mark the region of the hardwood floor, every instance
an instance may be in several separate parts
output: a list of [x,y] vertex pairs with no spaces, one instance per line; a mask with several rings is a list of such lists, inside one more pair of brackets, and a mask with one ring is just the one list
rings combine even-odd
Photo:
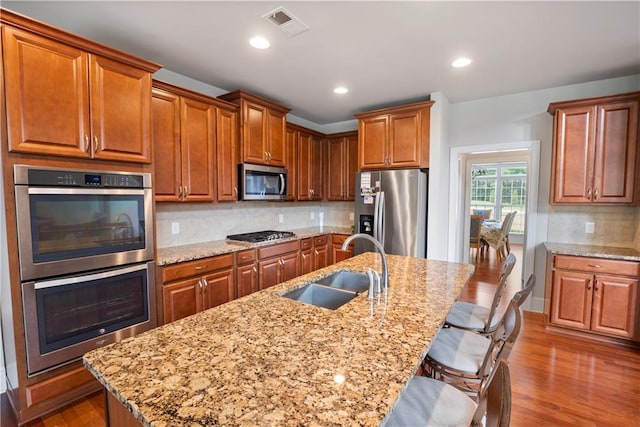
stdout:
[[[525,312],[523,330],[509,358],[512,382],[512,409],[511,426],[621,426],[640,425],[640,349],[601,344],[545,331],[543,314]],[[102,393],[98,393],[75,404],[67,406],[27,425],[33,427],[104,426],[104,401]],[[491,251],[490,255],[480,259],[476,268],[476,272],[460,299],[487,305],[492,297],[500,266],[496,259],[495,252]],[[507,293],[500,304],[507,304],[512,294],[520,288],[522,246],[512,245],[518,261],[509,279]],[[15,427],[15,421],[3,403],[2,410],[2,427]]]

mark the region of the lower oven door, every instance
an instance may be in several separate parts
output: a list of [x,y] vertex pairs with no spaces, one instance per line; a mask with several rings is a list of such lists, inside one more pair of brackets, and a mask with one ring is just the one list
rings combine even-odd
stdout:
[[157,325],[154,279],[154,262],[149,262],[115,269],[97,271],[86,274],[46,280],[26,282],[22,284],[28,374],[33,375],[62,364],[68,363],[79,358],[86,352],[101,346],[115,342],[153,328]]

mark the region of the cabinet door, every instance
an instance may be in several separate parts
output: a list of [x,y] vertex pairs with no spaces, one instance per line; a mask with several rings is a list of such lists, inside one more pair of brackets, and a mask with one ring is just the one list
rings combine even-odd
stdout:
[[359,122],[359,148],[359,163],[360,169],[382,169],[387,167],[388,154],[387,149],[389,134],[389,125],[388,114],[374,117],[361,119]]
[[637,304],[639,280],[635,279],[611,276],[597,275],[595,278],[593,308],[591,326],[592,331],[630,338],[634,338],[635,332],[637,309]]
[[181,104],[182,170],[182,181],[185,195],[183,200],[192,201],[215,201],[214,173],[215,155],[214,137],[215,133],[214,123],[216,111],[216,106],[182,97]]
[[555,119],[554,139],[555,143],[554,152],[553,191],[553,201],[557,203],[590,203],[593,190],[592,183],[595,148],[596,110],[594,106],[581,106],[579,107],[563,109],[556,112]]
[[590,329],[590,323],[593,291],[592,286],[593,275],[586,273],[562,271],[553,271],[553,277],[550,321],[555,324],[581,329]]
[[310,181],[310,187],[312,191],[311,198],[313,200],[323,200],[323,157],[325,140],[314,136],[311,141],[311,155],[309,167]]
[[243,110],[242,115],[242,151],[243,162],[266,164],[266,150],[265,146],[267,135],[267,116],[268,112],[266,107],[253,103],[247,101],[243,101],[242,106]]
[[300,260],[301,274],[306,274],[311,272],[314,270],[313,265],[313,253],[311,249],[300,251]]
[[207,275],[202,278],[203,284],[203,309],[209,309],[233,300],[235,296],[233,278],[233,269],[229,268]]
[[152,134],[154,165],[154,189],[157,201],[180,201],[181,176],[180,131],[180,97],[160,89],[154,89],[152,95]]
[[202,300],[201,296],[202,288],[200,278],[198,277],[169,284],[162,287],[164,323],[169,323],[196,313],[202,310]]
[[387,166],[391,167],[408,168],[420,166],[420,153],[422,142],[421,112],[416,112],[398,113],[389,115],[389,136],[388,161]]
[[93,157],[106,160],[151,163],[151,73],[116,61],[89,54],[91,83],[90,88],[90,102],[92,129]]
[[636,163],[636,155],[638,120],[638,101],[598,105],[598,117],[593,185],[593,201],[597,203],[632,203],[634,198],[634,186]]
[[236,290],[238,298],[248,295],[258,290],[258,285],[257,268],[253,263],[248,265],[238,266],[237,269],[237,290]]
[[327,140],[327,200],[344,200],[346,196],[345,170],[346,158],[346,152],[345,150],[346,138],[336,138]]
[[8,146],[9,151],[15,152],[73,157],[89,157],[90,124],[89,120],[88,65],[87,55],[80,50],[27,32],[3,25],[2,34],[4,69],[4,89],[6,106]]
[[296,199],[298,177],[297,156],[298,147],[297,146],[297,131],[293,129],[287,128],[285,137],[286,167],[288,171],[287,186],[287,200],[292,201]]
[[266,144],[268,154],[267,161],[268,165],[285,167],[285,129],[286,125],[285,116],[282,112],[267,109],[267,131],[268,143]]
[[217,201],[236,201],[238,197],[237,181],[238,179],[238,163],[237,154],[238,150],[237,131],[237,112],[219,108],[217,109],[216,130],[217,170]]
[[330,264],[329,260],[330,254],[329,249],[329,245],[325,243],[326,244],[314,247],[314,270],[316,270],[327,266]]
[[299,269],[298,252],[294,252],[281,256],[281,263],[280,282],[288,281],[295,278],[299,276]]
[[311,172],[310,168],[313,153],[312,148],[313,141],[311,135],[303,132],[298,132],[298,155],[297,170],[298,174],[297,179],[297,200],[312,200],[311,184]]
[[273,258],[269,259],[258,261],[258,278],[259,286],[260,290],[273,286],[279,282],[280,270],[281,266],[280,262],[280,258]]
[[346,137],[346,164],[347,166],[346,171],[346,176],[344,177],[343,184],[345,188],[345,200],[355,200],[356,191],[355,186],[355,176],[358,170],[358,138],[356,134],[352,136]]

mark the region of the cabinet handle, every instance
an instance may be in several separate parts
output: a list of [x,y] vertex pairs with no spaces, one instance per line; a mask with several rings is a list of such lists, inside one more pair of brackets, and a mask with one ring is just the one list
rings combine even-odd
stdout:
[[182,186],[178,186],[178,198],[181,199],[182,199],[183,195],[183,188]]
[[94,147],[93,150],[94,154],[97,153],[98,149],[98,137],[94,135],[93,139],[94,143]]
[[189,191],[187,186],[183,186],[183,195],[186,199],[187,195],[188,197]]
[[205,266],[196,266],[195,269],[196,271],[203,270],[207,268],[206,264]]
[[202,279],[202,281],[204,286],[204,290],[206,291],[208,286],[208,281],[206,279]]
[[595,268],[602,268],[602,266],[598,264],[588,264],[588,267]]
[[591,290],[592,281],[590,280],[588,280],[587,285],[587,290]]
[[599,196],[599,193],[597,187],[594,192],[594,200],[598,200]]
[[595,292],[598,292],[599,290],[599,282],[596,278],[594,281],[594,288]]
[[201,279],[200,281],[199,279],[198,284],[201,290],[202,288],[203,290],[203,284]]
[[587,190],[587,197],[590,201],[592,198],[592,190],[590,186]]
[[257,269],[254,265],[253,269],[254,273],[258,274],[257,273]]
[[89,136],[87,135],[84,136],[85,140],[85,147],[84,151],[88,153],[90,148],[89,141]]
[[234,187],[234,196],[236,200],[238,197],[238,191],[237,187]]

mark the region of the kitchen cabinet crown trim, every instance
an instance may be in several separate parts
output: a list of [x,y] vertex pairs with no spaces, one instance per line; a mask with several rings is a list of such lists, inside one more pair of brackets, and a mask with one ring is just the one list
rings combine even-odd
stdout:
[[401,113],[407,111],[412,111],[421,108],[430,108],[436,101],[422,101],[419,102],[392,107],[388,107],[380,109],[354,114],[355,117],[359,119],[364,118],[370,117],[382,114]]
[[213,97],[181,87],[157,80],[153,79],[152,84],[152,88],[168,91],[176,95],[183,96],[202,102],[214,105],[217,107],[226,109],[232,111],[237,111],[239,107],[235,104],[218,98]]
[[39,21],[14,12],[4,8],[0,8],[0,23],[8,25],[54,40],[65,43],[88,52],[113,59],[152,73],[163,67],[160,64],[147,60],[83,37],[52,26]]
[[291,109],[282,105],[276,103],[270,100],[251,93],[241,90],[237,90],[232,92],[218,96],[218,100],[219,99],[230,102],[234,104],[238,104],[239,100],[243,100],[247,101],[261,104],[269,108],[280,112],[285,114],[291,111]]
[[634,92],[591,98],[554,102],[549,104],[547,112],[552,115],[554,115],[558,109],[569,108],[584,106],[592,106],[597,104],[626,101],[631,101],[640,100],[640,91]]

